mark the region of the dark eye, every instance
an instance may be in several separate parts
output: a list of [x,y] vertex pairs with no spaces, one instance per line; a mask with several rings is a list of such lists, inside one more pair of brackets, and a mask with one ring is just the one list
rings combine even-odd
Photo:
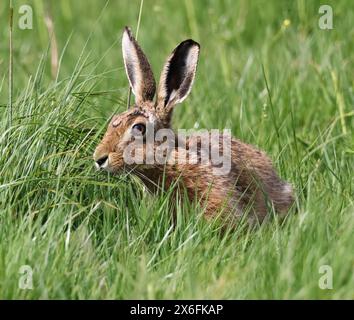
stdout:
[[145,124],[141,123],[140,123],[133,125],[132,130],[133,128],[133,132],[138,133],[144,135],[146,130]]

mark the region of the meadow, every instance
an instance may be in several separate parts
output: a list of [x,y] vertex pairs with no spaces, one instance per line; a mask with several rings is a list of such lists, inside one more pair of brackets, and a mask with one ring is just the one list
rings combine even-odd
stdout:
[[[242,227],[220,234],[218,224],[206,222],[199,207],[187,201],[176,203],[178,218],[175,228],[170,227],[170,191],[154,196],[146,192],[138,178],[128,175],[115,176],[95,170],[92,155],[112,115],[127,109],[128,81],[125,74],[121,51],[121,37],[124,26],[129,25],[136,34],[141,1],[115,1],[81,0],[69,1],[15,0],[13,23],[13,90],[9,90],[9,0],[0,2],[0,299],[354,299],[354,77],[354,4],[352,0],[333,1],[286,1],[264,0],[182,1],[144,0],[137,39],[147,55],[158,78],[166,57],[180,41],[191,37],[202,45],[195,84],[188,99],[175,109],[173,128],[230,128],[235,137],[259,147],[269,154],[281,177],[291,182],[296,192],[296,205],[284,221],[271,214],[267,222],[253,230]],[[319,27],[319,8],[323,3],[333,7],[333,29],[325,30]],[[22,15],[19,10],[25,3],[33,9],[33,29],[20,29],[18,22]],[[23,277],[33,275],[32,282],[23,287]],[[47,32],[54,25],[53,37]],[[326,287],[320,286],[327,275]]]

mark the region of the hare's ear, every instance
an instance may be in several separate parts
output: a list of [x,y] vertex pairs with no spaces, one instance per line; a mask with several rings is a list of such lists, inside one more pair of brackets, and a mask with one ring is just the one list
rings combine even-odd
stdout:
[[135,96],[136,103],[139,104],[145,101],[152,101],[155,94],[156,89],[156,85],[152,70],[150,65],[145,55],[133,36],[129,28],[125,27],[122,39],[122,49],[124,62],[126,73],[130,83],[130,85]]
[[159,84],[157,100],[157,108],[164,113],[169,113],[174,105],[183,101],[188,95],[191,89],[195,76],[198,60],[200,47],[198,43],[190,39],[182,42],[175,48],[165,64],[161,76]]

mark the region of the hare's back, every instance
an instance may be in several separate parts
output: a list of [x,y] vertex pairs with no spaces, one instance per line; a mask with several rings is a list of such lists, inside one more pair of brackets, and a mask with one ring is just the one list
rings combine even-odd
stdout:
[[293,193],[292,186],[287,182],[280,178],[274,168],[272,162],[265,152],[260,150],[253,146],[242,142],[236,139],[232,139],[232,175],[236,180],[238,185],[240,185],[251,192],[256,190],[259,194],[259,198],[261,198],[261,206],[268,198],[274,205],[275,209],[279,212],[287,212],[293,201]]

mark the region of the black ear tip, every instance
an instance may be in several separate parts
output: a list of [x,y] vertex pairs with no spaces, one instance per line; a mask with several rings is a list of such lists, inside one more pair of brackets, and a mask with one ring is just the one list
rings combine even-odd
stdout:
[[130,38],[132,36],[131,29],[129,26],[125,26],[124,29],[123,33],[126,32],[127,32],[127,33],[129,36]]
[[175,48],[174,52],[183,50],[181,51],[192,49],[190,48],[197,47],[199,52],[200,48],[200,44],[197,42],[191,39],[188,39],[183,41]]
[[192,48],[195,47],[199,48],[198,49],[198,53],[200,49],[200,44],[197,42],[191,39],[188,39],[183,41],[174,49],[173,53],[180,52],[186,52]]
[[182,44],[186,46],[198,46],[196,47],[200,48],[200,44],[192,39],[188,39],[184,41],[180,44]]

